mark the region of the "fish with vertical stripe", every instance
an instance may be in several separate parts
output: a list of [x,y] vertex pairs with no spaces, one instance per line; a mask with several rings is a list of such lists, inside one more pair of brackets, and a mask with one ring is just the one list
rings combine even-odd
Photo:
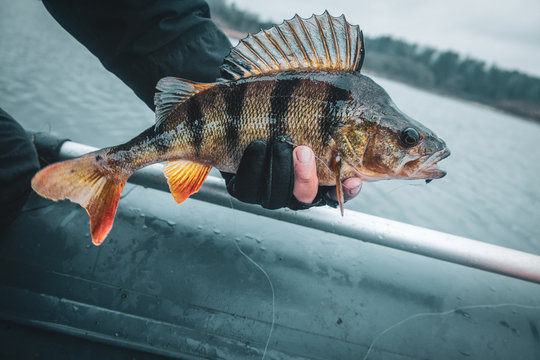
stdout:
[[88,211],[93,244],[100,245],[111,229],[122,188],[133,171],[153,163],[166,162],[164,172],[174,199],[180,203],[199,190],[212,166],[230,174],[236,172],[244,150],[254,140],[270,141],[280,135],[288,135],[294,146],[305,145],[313,149],[317,160],[317,174],[320,185],[335,185],[341,210],[343,211],[342,181],[350,177],[360,177],[365,181],[385,179],[437,179],[446,174],[436,163],[450,154],[446,144],[429,129],[400,111],[381,87],[360,72],[364,57],[364,41],[359,27],[348,23],[344,16],[333,17],[326,13],[306,19],[297,16],[274,27],[249,36],[241,41],[224,60],[219,81],[207,84],[171,77],[161,78],[156,87],[156,124],[126,143],[102,149],[75,159],[51,165],[41,170],[32,180],[32,187],[41,196],[54,200],[69,199],[83,206]]

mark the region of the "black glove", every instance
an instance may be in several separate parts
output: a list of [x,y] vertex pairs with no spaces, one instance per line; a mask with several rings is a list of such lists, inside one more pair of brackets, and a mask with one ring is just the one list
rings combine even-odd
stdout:
[[315,200],[310,204],[302,203],[293,196],[294,184],[293,144],[290,138],[286,136],[277,136],[269,145],[263,140],[253,141],[245,150],[236,174],[221,173],[227,184],[227,190],[235,198],[246,203],[259,204],[268,209],[276,209],[284,207],[288,207],[293,210],[306,209],[315,206],[331,205],[336,208],[338,202],[328,197],[328,191],[334,188],[330,186],[320,186]]

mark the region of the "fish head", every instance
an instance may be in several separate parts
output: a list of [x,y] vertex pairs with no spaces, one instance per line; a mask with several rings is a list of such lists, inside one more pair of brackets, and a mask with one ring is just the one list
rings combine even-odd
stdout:
[[446,172],[438,167],[437,163],[450,155],[450,151],[443,140],[438,137],[434,132],[419,122],[413,119],[399,110],[385,90],[368,77],[362,75],[358,75],[360,83],[353,92],[357,110],[351,112],[341,131],[342,138],[341,145],[341,152],[346,163],[352,168],[354,172],[365,180],[396,179],[423,179],[428,180],[441,178],[445,176]]

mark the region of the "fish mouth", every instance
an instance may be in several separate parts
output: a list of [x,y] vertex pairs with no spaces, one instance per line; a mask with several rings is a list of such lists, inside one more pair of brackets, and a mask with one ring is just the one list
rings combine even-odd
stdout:
[[376,171],[372,171],[364,167],[360,168],[345,158],[344,159],[347,164],[352,168],[355,173],[365,181],[372,181],[395,178],[396,179],[421,179],[429,181],[443,177],[447,174],[446,171],[439,168],[437,162],[444,159],[450,155],[451,153],[447,147],[434,153],[418,157],[408,159],[409,161],[404,161],[397,171],[391,173]]
[[451,152],[447,147],[430,155],[427,155],[417,160],[423,163],[410,177],[412,179],[424,179],[426,180],[439,179],[445,176],[448,173],[444,170],[439,168],[437,163],[442,160],[450,156]]

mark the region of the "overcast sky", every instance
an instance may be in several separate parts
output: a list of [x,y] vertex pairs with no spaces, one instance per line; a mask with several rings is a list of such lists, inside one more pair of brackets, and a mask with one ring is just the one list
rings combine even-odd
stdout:
[[271,20],[275,22],[290,18],[296,13],[303,17],[309,17],[312,13],[321,14],[326,8],[334,17],[344,13],[351,23],[360,25],[365,34],[369,36],[388,34],[405,40],[435,47],[443,50],[451,49],[465,56],[470,56],[507,69],[517,69],[540,77],[540,0],[456,0],[446,1],[424,0],[284,0],[226,0],[235,3],[238,7],[260,15],[262,20]]

